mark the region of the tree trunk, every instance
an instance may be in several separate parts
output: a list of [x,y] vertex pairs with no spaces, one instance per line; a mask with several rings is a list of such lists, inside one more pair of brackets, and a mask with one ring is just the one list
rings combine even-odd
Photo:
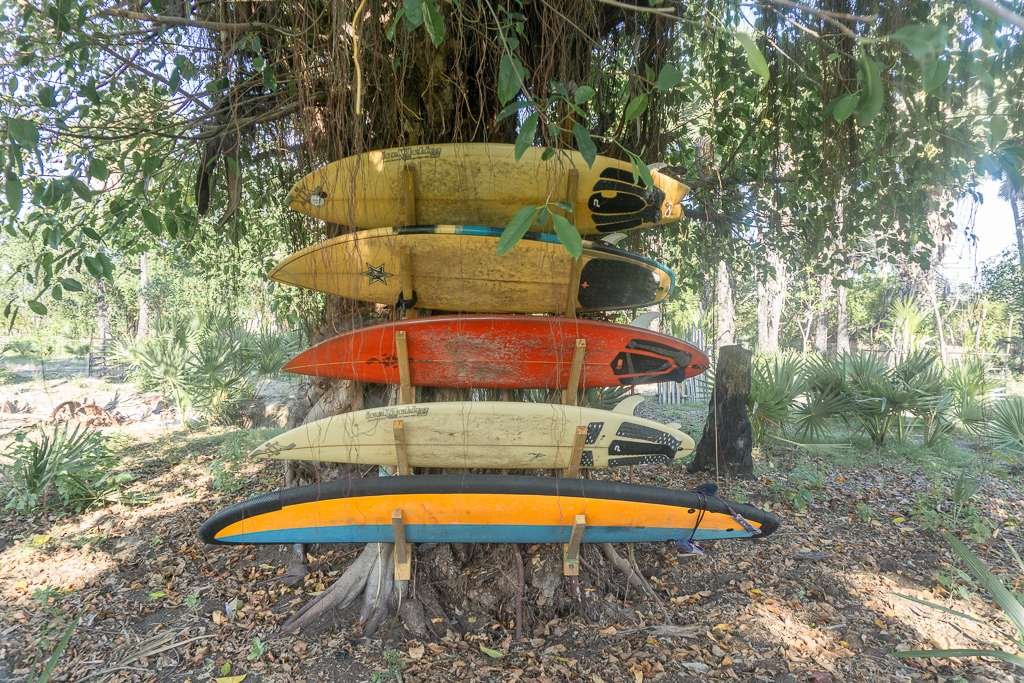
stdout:
[[753,478],[752,444],[753,436],[747,410],[747,402],[751,385],[751,352],[741,346],[731,345],[719,348],[714,388],[709,404],[709,414],[693,460],[688,467],[688,472],[707,471],[743,478]]
[[138,310],[138,318],[136,334],[136,339],[142,339],[148,336],[150,323],[150,309],[147,289],[149,284],[149,260],[147,254],[144,252],[139,255],[139,267],[140,271],[138,292],[137,296]]
[[715,290],[715,349],[735,343],[735,316],[734,297],[728,263],[723,259],[718,262],[716,271]]
[[815,350],[822,355],[826,354],[828,350],[828,322],[832,291],[831,277],[828,275],[822,275],[820,281],[820,288],[819,301],[816,308],[814,343]]
[[110,335],[109,320],[109,313],[106,298],[106,286],[104,278],[97,278],[96,283],[97,298],[96,307],[96,317],[98,342],[101,348],[108,339]]
[[771,354],[778,352],[782,313],[784,308],[786,287],[786,271],[785,264],[777,252],[769,249],[767,256],[769,266],[773,267],[773,271],[762,280],[759,279],[757,287],[758,296],[757,309],[758,328],[757,349],[758,353]]
[[1008,201],[1011,207],[1014,222],[1020,268],[1024,272],[1024,191],[1011,192]]
[[848,353],[850,350],[850,344],[847,297],[847,288],[841,284],[837,287],[836,306],[836,354]]

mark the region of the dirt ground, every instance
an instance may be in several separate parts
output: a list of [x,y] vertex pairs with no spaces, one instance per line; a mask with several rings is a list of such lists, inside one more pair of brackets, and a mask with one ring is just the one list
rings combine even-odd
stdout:
[[[394,622],[371,639],[364,639],[345,613],[314,632],[291,637],[278,631],[284,619],[338,576],[357,547],[314,547],[307,580],[293,589],[283,583],[285,550],[277,547],[208,547],[195,536],[199,523],[219,508],[280,485],[279,465],[224,456],[245,436],[225,427],[189,432],[158,418],[104,430],[116,434],[123,451],[121,468],[135,478],[118,500],[80,515],[22,517],[5,510],[0,517],[0,680],[29,680],[53,660],[55,680],[196,681],[243,676],[245,681],[437,681],[582,680],[586,681],[713,680],[796,681],[1013,680],[1012,670],[992,660],[906,660],[892,655],[898,649],[1008,646],[1010,627],[992,604],[957,588],[951,553],[921,511],[921,495],[932,486],[919,463],[791,452],[760,453],[756,481],[721,483],[725,496],[772,509],[784,519],[782,529],[764,541],[706,543],[704,557],[682,556],[671,544],[636,546],[636,557],[659,597],[660,606],[627,589],[611,596],[599,624],[570,616],[534,624],[522,642],[513,641],[513,624],[466,612],[455,616],[435,643],[405,640]],[[992,538],[968,541],[1007,582],[1020,578],[1007,544],[1024,551],[1019,522],[1023,511],[1020,476],[988,473],[970,519],[985,519]],[[136,400],[129,386],[73,378],[25,380],[0,387],[0,401],[22,400],[40,407],[18,417],[42,419],[47,412],[40,397],[103,400],[98,391],[119,392],[124,406]],[[616,478],[688,489],[707,480],[674,465],[617,472]],[[980,617],[982,624],[926,607],[900,595],[933,601]],[[539,549],[523,548],[528,558]]]

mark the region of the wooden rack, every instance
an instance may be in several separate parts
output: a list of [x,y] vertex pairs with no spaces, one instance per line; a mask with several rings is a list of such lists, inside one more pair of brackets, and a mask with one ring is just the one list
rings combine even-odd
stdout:
[[[412,546],[406,539],[404,513],[400,508],[392,511],[392,526],[394,534],[394,577],[396,581],[407,581],[411,579]],[[399,404],[415,403],[415,388],[411,382],[406,331],[398,331],[395,336],[399,375]],[[396,473],[401,476],[407,476],[412,474],[406,446],[406,434],[404,420],[395,419],[392,426],[395,445]],[[403,286],[402,296],[408,300],[412,295],[412,277],[408,250],[403,250],[401,271]],[[412,317],[413,309],[407,309],[405,317]]]
[[[563,575],[568,576],[578,576],[580,547],[587,520],[584,514],[576,515],[569,542],[563,546]],[[563,404],[573,406],[578,405],[579,389],[586,349],[586,339],[576,338],[574,352],[567,385],[563,392]],[[560,473],[567,478],[579,478],[581,471],[582,456],[586,441],[588,430],[587,425],[580,425],[576,428],[568,466]]]

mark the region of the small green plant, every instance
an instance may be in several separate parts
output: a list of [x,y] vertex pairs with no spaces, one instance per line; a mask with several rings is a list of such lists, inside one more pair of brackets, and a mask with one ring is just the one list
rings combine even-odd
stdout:
[[858,501],[854,511],[856,518],[862,523],[866,524],[871,522],[874,518],[874,511],[872,507],[861,501]]
[[[948,532],[943,534],[955,554],[963,563],[972,578],[1000,608],[1015,630],[1010,637],[1014,644],[1016,653],[996,648],[963,648],[932,650],[912,650],[898,651],[894,653],[897,657],[908,658],[937,658],[990,657],[1010,664],[1015,667],[1024,669],[1024,608],[1020,597],[1011,592],[1001,580],[991,572],[984,562],[961,541]],[[980,623],[988,623],[987,621],[933,602],[905,595],[899,596],[942,612]],[[1011,547],[1021,572],[1024,573],[1024,563],[1019,562],[1019,556]]]
[[790,472],[786,482],[777,482],[772,485],[772,491],[775,497],[787,503],[797,511],[804,511],[813,503],[816,492],[824,489],[824,475],[815,467],[804,464],[800,464]]
[[244,350],[256,373],[262,376],[268,376],[278,374],[285,363],[298,353],[300,345],[298,337],[295,333],[278,332],[265,328],[248,336],[244,344]]
[[87,343],[68,343],[63,346],[64,352],[73,357],[84,357],[89,353],[91,346]]
[[805,385],[803,362],[799,356],[788,354],[771,357],[760,357],[755,360],[751,380],[751,389],[748,399],[748,410],[756,444],[762,444],[770,431],[784,432],[797,406],[797,400],[804,393]]
[[245,658],[249,661],[255,661],[261,658],[266,652],[266,643],[256,636],[251,640],[249,651]]
[[112,470],[117,459],[110,453],[102,434],[95,430],[81,425],[58,424],[48,427],[38,427],[31,431],[17,433],[13,442],[4,452],[8,462],[0,468],[6,507],[21,512],[50,509],[69,511],[80,511],[108,497],[131,477],[126,474],[117,474]]
[[401,653],[393,649],[385,649],[383,656],[386,669],[381,671],[374,672],[370,678],[371,683],[384,683],[388,681],[403,681],[402,673],[405,668],[405,662]]
[[988,435],[997,449],[1009,455],[1017,457],[1024,457],[1024,397],[1007,397],[994,404],[988,430]]

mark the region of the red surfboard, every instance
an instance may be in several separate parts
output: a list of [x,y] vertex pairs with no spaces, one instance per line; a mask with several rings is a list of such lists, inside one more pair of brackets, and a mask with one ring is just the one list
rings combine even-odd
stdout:
[[405,331],[406,335],[412,385],[453,388],[559,388],[567,385],[577,338],[587,340],[580,383],[581,387],[600,387],[684,380],[705,371],[709,363],[705,354],[692,345],[672,337],[644,329],[598,321],[539,316],[479,315],[475,316],[441,316],[399,321],[358,329],[327,340],[303,352],[285,365],[284,370],[299,374],[355,380],[370,383],[399,383],[399,371],[396,350],[396,332]]

